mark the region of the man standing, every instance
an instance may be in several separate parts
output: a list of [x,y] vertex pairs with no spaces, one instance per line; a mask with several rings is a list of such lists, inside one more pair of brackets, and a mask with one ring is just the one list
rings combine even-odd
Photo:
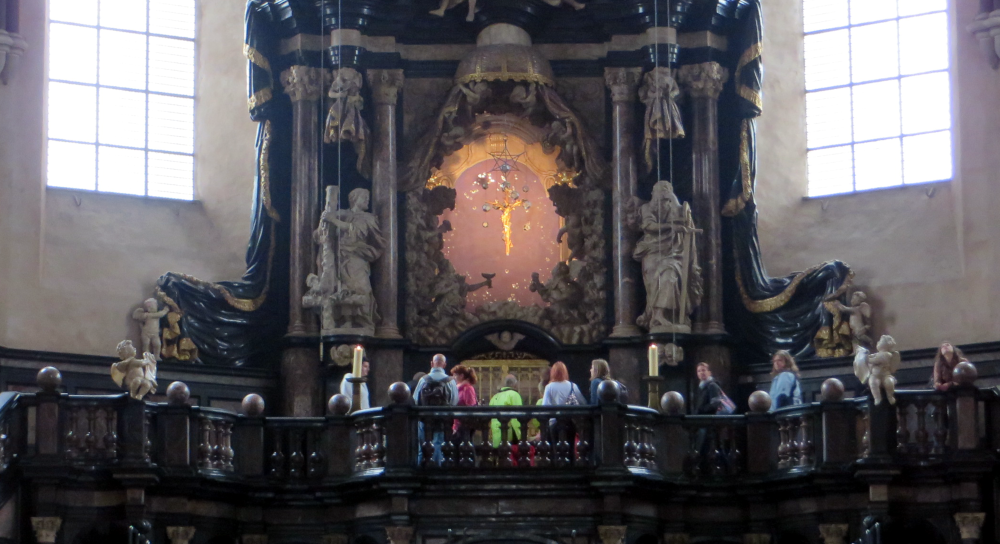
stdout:
[[[349,401],[353,403],[353,384],[348,380],[354,377],[352,373],[347,373],[342,380],[340,387],[340,393],[346,395]],[[360,398],[361,410],[370,408],[369,393],[367,383],[362,383],[361,386]],[[362,377],[366,377],[369,373],[370,365],[369,361],[365,359],[362,364]]]
[[[504,385],[497,394],[490,399],[489,406],[523,406],[522,398],[516,389],[518,382],[516,377],[512,374],[508,374],[504,381]],[[520,426],[520,422],[515,419],[510,419],[507,437],[507,442],[516,443],[521,437]],[[494,448],[498,448],[501,441],[501,422],[497,419],[491,420],[491,437]]]
[[[456,383],[445,371],[447,364],[445,356],[441,354],[435,354],[432,358],[430,372],[419,380],[413,391],[414,404],[418,406],[457,406],[459,396]],[[442,445],[445,440],[444,426],[438,430],[434,430],[432,438],[433,450],[433,463],[439,466],[443,462]],[[424,441],[424,425],[421,421],[418,425],[418,442],[422,445]],[[418,447],[418,464],[423,461],[423,448]],[[450,424],[445,427],[450,428]]]

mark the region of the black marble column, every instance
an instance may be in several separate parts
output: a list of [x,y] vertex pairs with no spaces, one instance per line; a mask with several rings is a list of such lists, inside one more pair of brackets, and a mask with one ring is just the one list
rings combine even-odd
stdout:
[[632,337],[641,335],[642,331],[636,326],[635,321],[638,311],[637,296],[638,270],[632,256],[635,243],[635,236],[626,225],[627,210],[630,202],[637,194],[637,167],[636,148],[633,135],[635,130],[635,105],[637,97],[637,90],[642,74],[642,68],[605,68],[606,83],[610,90],[613,105],[612,120],[613,149],[612,182],[613,222],[612,226],[613,246],[613,274],[615,323],[611,335],[615,337]]
[[403,71],[399,69],[367,70],[367,79],[372,92],[375,109],[373,138],[374,144],[372,178],[372,191],[373,211],[377,217],[386,242],[386,247],[381,257],[374,263],[373,270],[374,289],[380,320],[376,325],[376,336],[384,338],[401,338],[398,325],[398,288],[399,266],[397,175],[397,113],[398,93],[404,83]]
[[[316,251],[311,234],[317,225],[320,181],[319,162],[321,139],[319,104],[325,77],[322,69],[303,66],[293,66],[281,73],[281,81],[292,102],[292,140],[290,242],[289,297],[289,316],[288,337],[314,336],[318,334],[317,318],[312,312],[302,308],[302,297],[306,288],[306,277],[313,269]],[[284,350],[281,366],[283,387],[282,416],[321,416],[319,353],[315,347],[289,347]]]
[[696,311],[693,322],[692,331],[696,333],[719,334],[725,333],[723,322],[722,258],[718,128],[717,101],[728,75],[727,69],[715,62],[681,66],[677,78],[691,99],[692,113],[688,133],[692,146],[693,198],[692,209],[695,223],[703,232],[698,239],[698,254],[703,276],[704,294],[701,305]]

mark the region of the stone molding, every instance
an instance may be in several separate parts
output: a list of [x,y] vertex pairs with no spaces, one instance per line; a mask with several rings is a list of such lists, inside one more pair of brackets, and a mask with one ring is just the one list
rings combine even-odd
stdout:
[[681,66],[678,72],[678,80],[691,97],[718,99],[723,87],[729,76],[728,70],[715,61]]
[[377,105],[390,105],[395,106],[398,101],[398,92],[402,88],[404,81],[403,69],[371,69],[366,71],[366,78],[371,89],[373,101]]
[[823,544],[846,544],[849,525],[847,524],[820,524],[819,527],[820,534]]
[[166,533],[172,544],[189,544],[189,542],[194,536],[196,529],[194,526],[168,526],[166,529]]
[[63,520],[59,517],[32,517],[31,522],[35,535],[36,540],[40,544],[53,544],[56,542],[58,533]]
[[637,93],[639,85],[642,79],[642,68],[605,68],[605,78],[606,84],[611,91],[611,98],[614,103],[631,103],[636,101],[638,97]]
[[282,72],[280,78],[285,93],[289,95],[292,101],[318,101],[322,95],[327,77],[325,69],[296,65],[290,67]]
[[626,536],[627,526],[597,526],[598,532],[602,544],[623,544]]
[[953,516],[959,529],[961,537],[963,541],[967,540],[978,541],[981,537],[981,532],[985,517],[985,513],[980,512],[976,513],[958,513]]

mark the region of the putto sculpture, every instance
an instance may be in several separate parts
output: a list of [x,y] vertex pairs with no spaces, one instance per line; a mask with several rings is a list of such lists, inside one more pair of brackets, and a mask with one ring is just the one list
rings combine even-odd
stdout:
[[642,233],[633,254],[634,259],[641,263],[642,275],[647,294],[646,309],[636,322],[653,333],[691,332],[690,317],[692,309],[699,306],[703,292],[701,270],[698,263],[695,235],[699,230],[695,227],[690,207],[687,203],[682,204],[675,195],[670,181],[661,180],[654,185],[651,200],[629,214],[631,227]]
[[111,365],[110,373],[113,380],[119,387],[126,387],[131,397],[137,400],[141,400],[147,394],[156,392],[157,383],[156,378],[157,365],[154,356],[149,352],[145,352],[141,360],[136,358],[136,351],[130,339],[118,343],[117,350],[118,357],[122,360]]
[[895,405],[895,388],[896,380],[893,374],[898,370],[901,359],[900,353],[895,351],[896,343],[890,335],[883,335],[877,343],[877,352],[871,355],[865,347],[859,347],[855,356],[854,365],[854,372],[862,384],[868,382],[875,405],[880,405],[882,398],[882,390],[884,389],[886,397],[891,405]]
[[846,306],[836,300],[832,303],[841,313],[845,313],[849,315],[849,324],[851,331],[853,349],[856,354],[860,347],[870,348],[872,341],[868,334],[870,330],[871,309],[867,301],[867,295],[862,291],[855,291],[851,297],[851,306]]
[[143,306],[134,310],[132,314],[133,319],[142,323],[141,328],[141,334],[142,348],[144,353],[151,353],[156,361],[161,361],[160,319],[169,312],[169,308],[158,310],[158,301],[154,298],[150,298],[144,301]]
[[314,241],[320,245],[319,274],[312,274],[306,279],[309,290],[303,297],[303,306],[320,310],[322,334],[354,334],[373,335],[378,315],[370,278],[372,263],[380,257],[385,243],[380,231],[375,215],[367,211],[370,199],[368,190],[360,188],[352,190],[348,197],[350,209],[340,211],[338,203],[339,186],[328,186],[327,191],[326,206],[322,214],[319,226],[314,233]]

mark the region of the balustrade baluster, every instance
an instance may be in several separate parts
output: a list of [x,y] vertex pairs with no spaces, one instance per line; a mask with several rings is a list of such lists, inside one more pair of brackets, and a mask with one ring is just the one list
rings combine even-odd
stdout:
[[77,442],[76,433],[77,429],[78,411],[74,408],[70,408],[68,411],[67,424],[67,430],[64,436],[65,446],[65,457],[70,460],[77,458],[77,450],[76,446]]
[[926,455],[930,452],[931,446],[929,442],[929,434],[926,427],[927,404],[927,400],[922,399],[917,401],[916,406],[917,429],[915,435],[917,451],[922,455]]
[[703,442],[701,439],[703,429],[692,427],[688,429],[689,447],[688,453],[685,462],[684,472],[689,476],[695,478],[699,477],[701,473],[701,449]]
[[476,448],[478,459],[478,467],[485,468],[498,466],[497,451],[493,448],[491,438],[491,420],[487,418],[477,418],[475,428],[480,433],[481,439],[479,444]]
[[551,462],[552,442],[552,438],[549,426],[548,418],[539,419],[540,425],[540,437],[536,446],[535,462],[535,466],[543,468],[549,467]]
[[85,449],[84,453],[87,458],[93,458],[97,452],[96,447],[97,442],[96,429],[97,410],[96,406],[88,406],[86,418],[87,430],[85,437]]
[[470,416],[460,420],[455,436],[458,452],[458,465],[462,468],[474,468],[476,463],[475,460],[476,451],[472,441],[472,435],[475,429],[474,425],[474,421]]
[[728,450],[729,474],[735,475],[741,472],[742,452],[739,448],[737,430],[735,424],[727,427],[728,440],[729,444]]
[[419,446],[421,450],[421,467],[426,468],[439,465],[433,459],[434,454],[433,435],[433,421],[422,418],[420,421],[423,430],[423,436],[421,444]]
[[909,411],[909,405],[899,401],[896,406],[897,414],[897,453],[901,454],[905,454],[909,453],[911,449],[909,423],[908,417]]
[[528,423],[530,422],[530,418],[522,417],[518,419],[520,426],[521,437],[518,443],[517,460],[517,466],[520,468],[529,468],[531,465],[531,444],[528,439]]
[[942,397],[938,397],[933,400],[932,406],[934,410],[932,417],[935,427],[933,435],[934,441],[931,453],[933,455],[940,455],[944,454],[947,441],[948,431],[947,427],[946,414],[947,407],[946,400]]
[[[511,418],[504,418],[499,420],[500,426],[500,440],[498,458],[498,465],[502,468],[511,468],[514,464],[512,457],[512,447],[509,440],[511,431]],[[489,441],[492,443],[492,436]]]
[[654,435],[653,428],[649,426],[644,426],[643,429],[644,437],[643,441],[645,454],[645,466],[650,470],[657,470],[656,457],[657,452],[654,443]]
[[789,419],[778,419],[779,433],[779,444],[777,453],[778,455],[778,468],[783,469],[789,467],[790,451],[790,441],[789,437],[790,427]]
[[589,417],[583,417],[577,422],[576,427],[578,431],[579,441],[576,446],[575,464],[579,466],[589,466],[590,462],[590,457],[592,449],[591,442],[591,431],[592,425]]
[[283,452],[283,429],[279,427],[274,429],[274,448],[270,458],[271,464],[270,477],[279,479],[285,477],[285,456]]
[[724,463],[721,448],[721,441],[718,426],[712,425],[707,428],[707,464],[709,474],[715,476],[722,475],[725,471]]
[[211,422],[212,426],[211,440],[212,448],[212,469],[221,470],[223,466],[222,456],[223,446],[223,440],[222,421],[216,420]]
[[304,476],[305,462],[305,457],[302,452],[302,440],[303,442],[302,432],[298,429],[290,429],[288,432],[288,446],[289,450],[288,459],[288,474],[289,478],[300,478]]
[[638,466],[637,457],[638,446],[634,440],[634,432],[635,426],[628,422],[625,426],[625,433],[626,441],[624,445],[624,457],[625,466],[630,467]]
[[360,423],[355,423],[355,431],[357,438],[357,445],[355,453],[356,462],[355,465],[356,470],[360,471],[365,470],[371,467],[370,458],[371,460],[371,447],[368,441],[368,427]]
[[232,446],[232,434],[233,422],[223,422],[223,437],[222,458],[223,464],[222,469],[228,472],[233,471],[234,467],[233,461],[235,452]]
[[198,468],[212,468],[212,456],[213,452],[210,435],[213,427],[212,422],[205,417],[201,417],[199,420],[200,441],[198,451]]
[[103,437],[104,449],[105,458],[114,459],[117,457],[117,449],[118,439],[116,431],[116,411],[114,407],[108,407],[104,409],[105,433]]
[[438,419],[436,422],[437,427],[444,437],[444,440],[441,448],[443,459],[441,466],[445,468],[452,468],[458,465],[458,449],[455,444],[449,424],[451,420]]
[[870,418],[868,409],[865,409],[861,414],[859,420],[862,430],[862,436],[860,442],[860,457],[867,458],[870,454]]
[[811,429],[811,416],[802,416],[799,420],[799,431],[801,438],[798,444],[798,466],[803,467],[812,467],[814,463],[814,444],[812,440]]
[[371,467],[378,468],[384,467],[384,460],[383,429],[381,423],[378,421],[373,421],[370,430],[371,440],[370,438],[371,448]]

